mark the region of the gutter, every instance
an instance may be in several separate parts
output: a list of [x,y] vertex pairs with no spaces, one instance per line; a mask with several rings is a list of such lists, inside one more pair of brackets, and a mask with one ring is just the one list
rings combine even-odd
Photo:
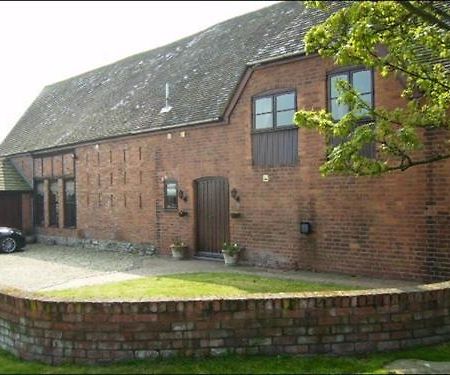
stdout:
[[222,119],[219,117],[213,117],[215,118],[210,118],[202,120],[194,121],[183,123],[179,123],[172,125],[153,127],[155,128],[149,128],[138,130],[131,131],[126,134],[139,134],[148,132],[152,132],[169,129],[182,127],[186,126],[202,124],[220,121]]
[[296,51],[298,52],[293,52],[278,56],[271,57],[259,60],[257,60],[251,61],[246,63],[247,66],[252,66],[259,65],[284,59],[291,57],[307,55],[305,51]]

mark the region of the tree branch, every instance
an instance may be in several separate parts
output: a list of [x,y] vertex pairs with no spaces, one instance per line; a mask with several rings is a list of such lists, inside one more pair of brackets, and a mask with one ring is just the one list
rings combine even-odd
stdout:
[[442,160],[449,159],[450,159],[450,154],[441,155],[439,154],[429,158],[416,161],[412,161],[412,160],[406,164],[403,163],[403,161],[398,165],[393,167],[389,167],[385,170],[387,171],[392,171],[399,170],[404,171],[414,166],[426,164]]
[[448,25],[434,15],[425,11],[423,8],[414,6],[411,2],[407,1],[398,1],[397,3],[409,12],[419,17],[428,23],[436,25],[445,30],[450,31],[450,25]]
[[398,70],[404,73],[413,77],[431,81],[435,83],[440,85],[448,90],[450,90],[450,86],[438,80],[433,79],[427,75],[424,77],[416,73],[407,70],[407,69],[387,61],[381,61],[381,58],[370,50],[368,50],[369,54],[376,59],[382,64],[386,65],[395,70]]

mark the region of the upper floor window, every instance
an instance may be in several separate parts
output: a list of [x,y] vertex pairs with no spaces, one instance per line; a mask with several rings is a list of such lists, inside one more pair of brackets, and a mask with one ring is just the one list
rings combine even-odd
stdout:
[[[337,88],[337,82],[343,80],[347,82],[360,94],[360,98],[370,107],[373,107],[373,76],[372,71],[364,68],[358,68],[356,69],[351,69],[330,74],[328,77],[328,106],[333,119],[337,121],[349,112],[350,109],[348,105],[343,103],[338,103],[338,99],[340,94]],[[362,116],[367,113],[367,110],[361,110],[356,114]]]
[[272,95],[268,95],[254,98],[254,107],[253,111],[254,115],[253,122],[253,126],[255,130],[272,129],[284,126],[290,126],[294,125],[293,120],[294,114],[296,110],[296,96],[295,92],[291,91]]
[[[337,102],[340,95],[337,85],[338,81],[343,80],[347,82],[358,92],[361,99],[367,104],[369,108],[373,108],[373,98],[374,94],[373,85],[373,71],[363,68],[353,68],[345,71],[341,71],[328,75],[328,109],[332,116],[333,120],[338,121],[344,117],[351,109],[347,104]],[[370,158],[374,158],[376,155],[375,143],[368,143],[363,146],[360,153],[363,156]],[[367,108],[356,111],[356,115],[362,116],[361,123],[370,119]],[[340,137],[333,137],[330,141],[331,146],[338,146],[344,139]]]
[[165,180],[164,193],[164,207],[167,209],[177,209],[178,207],[178,189],[177,182],[172,180],[167,180],[166,182]]
[[253,98],[253,115],[252,138],[252,164],[256,166],[269,167],[290,166],[296,165],[298,161],[298,128],[294,126],[294,115],[296,111],[296,91],[285,91],[276,93],[257,96]]

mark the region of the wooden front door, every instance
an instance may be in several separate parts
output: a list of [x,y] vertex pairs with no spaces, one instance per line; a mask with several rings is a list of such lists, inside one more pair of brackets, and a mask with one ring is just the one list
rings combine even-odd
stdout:
[[221,177],[205,177],[196,181],[196,216],[197,238],[197,249],[199,255],[212,256],[221,256],[221,252],[222,246],[225,241],[229,241],[229,192],[228,179]]
[[22,229],[21,210],[21,193],[0,192],[0,227],[4,226]]

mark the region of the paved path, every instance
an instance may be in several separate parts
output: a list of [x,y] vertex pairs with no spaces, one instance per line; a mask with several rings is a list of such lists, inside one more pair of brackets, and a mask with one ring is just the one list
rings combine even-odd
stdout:
[[314,282],[335,283],[367,288],[388,287],[400,287],[414,285],[414,283],[391,280],[382,280],[359,277],[346,276],[337,274],[271,270],[249,267],[226,267],[221,261],[189,260],[177,260],[167,257],[149,256],[119,252],[101,251],[92,249],[35,244],[26,246],[24,251],[11,254],[0,254],[0,285],[31,291],[54,290],[132,279],[144,276],[191,272],[238,272],[303,280]]
[[384,367],[391,373],[398,374],[450,374],[450,362],[439,362],[427,361],[412,359],[406,360],[397,360]]

